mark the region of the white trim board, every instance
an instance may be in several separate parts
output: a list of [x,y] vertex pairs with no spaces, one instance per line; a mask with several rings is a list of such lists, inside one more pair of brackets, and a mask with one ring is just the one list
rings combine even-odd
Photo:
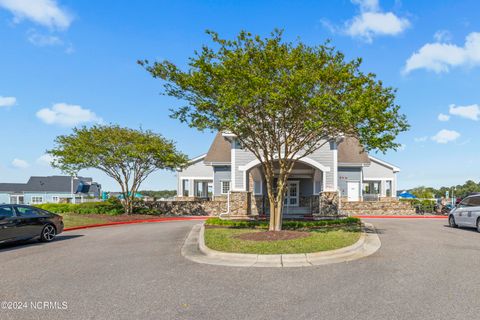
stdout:
[[369,155],[369,159],[391,169],[395,172],[400,172],[400,168],[397,167],[389,163],[374,157]]

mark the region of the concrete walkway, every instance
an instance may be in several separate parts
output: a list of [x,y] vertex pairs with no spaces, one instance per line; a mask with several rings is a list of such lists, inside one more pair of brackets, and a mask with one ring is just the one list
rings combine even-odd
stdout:
[[363,232],[358,241],[353,245],[343,248],[335,250],[314,253],[300,254],[251,254],[231,253],[216,251],[209,248],[205,245],[204,234],[204,225],[195,225],[188,236],[182,249],[182,255],[192,261],[199,263],[224,266],[239,267],[305,267],[338,263],[355,260],[368,256],[376,252],[380,248],[381,243],[372,224],[368,223],[364,227]]

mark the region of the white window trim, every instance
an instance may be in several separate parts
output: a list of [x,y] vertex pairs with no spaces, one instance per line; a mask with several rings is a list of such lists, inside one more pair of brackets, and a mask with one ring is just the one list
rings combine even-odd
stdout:
[[[231,192],[232,186],[232,184],[230,180],[220,180],[220,194],[225,195],[227,195],[230,190]],[[226,192],[224,192],[223,184],[224,182],[228,182],[229,184],[229,190]]]
[[60,201],[60,197],[58,196],[52,196],[52,202],[55,203],[59,203]]
[[[42,196],[31,196],[30,202],[32,203],[30,204],[43,204],[44,202],[44,197]],[[33,200],[34,198],[38,198],[42,200],[39,202]]]

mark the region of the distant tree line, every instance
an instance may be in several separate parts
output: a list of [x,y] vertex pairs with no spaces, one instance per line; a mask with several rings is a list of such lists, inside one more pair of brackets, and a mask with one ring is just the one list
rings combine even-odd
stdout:
[[145,191],[140,191],[138,192],[144,196],[151,197],[158,199],[163,198],[169,198],[174,197],[177,195],[177,191],[175,190],[157,190],[159,191],[151,190],[143,190]]
[[428,187],[422,186],[411,189],[410,188],[410,192],[419,198],[429,199],[430,198],[438,198],[446,195],[447,190],[451,198],[453,190],[453,196],[458,197],[464,197],[473,192],[480,192],[480,182],[476,182],[472,180],[467,180],[463,185],[459,185],[447,187],[443,187],[436,189],[432,187]]

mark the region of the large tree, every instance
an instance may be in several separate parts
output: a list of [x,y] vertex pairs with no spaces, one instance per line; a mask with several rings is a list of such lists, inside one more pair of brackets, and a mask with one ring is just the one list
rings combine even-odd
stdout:
[[[201,130],[207,129],[225,131],[235,134],[243,146],[253,153],[260,162],[265,175],[270,211],[270,230],[281,230],[283,205],[287,180],[295,163],[320,148],[323,144],[342,136],[356,137],[367,150],[375,149],[383,151],[400,146],[394,141],[397,135],[409,127],[405,116],[399,113],[399,107],[395,103],[395,90],[385,86],[371,73],[364,73],[360,70],[361,60],[346,61],[344,55],[328,43],[316,46],[309,46],[299,41],[287,42],[282,39],[282,31],[276,29],[268,38],[262,38],[243,31],[233,40],[222,39],[216,32],[207,31],[216,45],[212,47],[205,46],[189,60],[189,68],[185,71],[168,61],[150,63],[146,60],[139,61],[153,77],[164,80],[164,94],[183,100],[187,105],[172,110],[172,116]],[[279,172],[275,173],[278,164]],[[275,187],[274,178],[278,181]]]
[[185,155],[176,150],[175,143],[154,132],[120,127],[116,125],[109,126],[97,125],[89,128],[85,127],[73,129],[73,134],[58,136],[55,141],[56,145],[54,149],[48,151],[53,157],[52,165],[67,173],[74,175],[81,169],[94,168],[102,171],[115,180],[120,186],[123,196],[123,203],[126,215],[132,213],[135,195],[142,182],[153,172],[160,169],[167,169],[172,170],[184,165],[187,160]]

